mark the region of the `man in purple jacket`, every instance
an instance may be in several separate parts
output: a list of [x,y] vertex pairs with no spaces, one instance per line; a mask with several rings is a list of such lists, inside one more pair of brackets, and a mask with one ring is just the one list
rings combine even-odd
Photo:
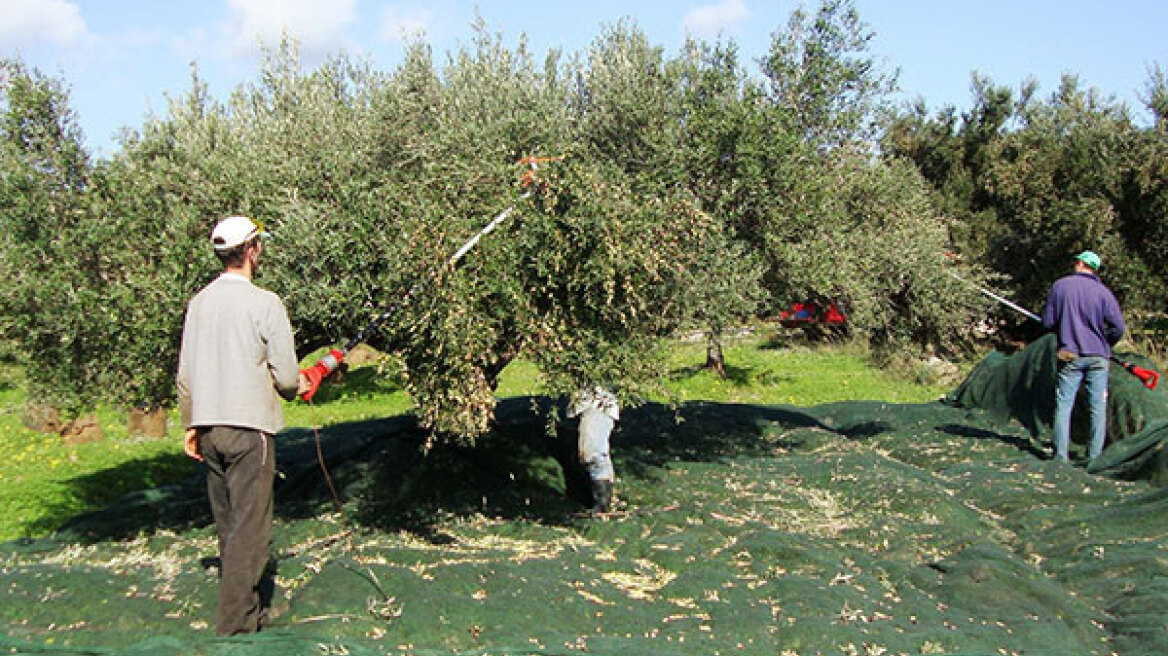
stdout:
[[1053,425],[1055,457],[1063,461],[1068,461],[1072,409],[1081,383],[1086,378],[1091,426],[1090,458],[1096,458],[1102,451],[1106,436],[1107,391],[1111,348],[1125,333],[1125,324],[1117,301],[1112,293],[1098,278],[1097,272],[1101,265],[1101,258],[1092,251],[1084,251],[1075,257],[1071,274],[1057,280],[1052,287],[1042,314],[1043,324],[1057,334],[1059,367],[1055,417]]

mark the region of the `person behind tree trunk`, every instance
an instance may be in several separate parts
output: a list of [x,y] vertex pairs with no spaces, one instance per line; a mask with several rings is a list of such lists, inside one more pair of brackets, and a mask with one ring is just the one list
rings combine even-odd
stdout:
[[221,220],[212,231],[212,245],[225,270],[192,298],[186,311],[177,374],[178,400],[185,431],[184,453],[207,465],[207,491],[218,534],[220,554],[217,631],[222,636],[259,631],[261,619],[260,583],[267,563],[272,520],[275,454],[270,437],[285,426],[281,399],[290,400],[308,390],[308,382],[299,372],[291,325],[283,303],[276,295],[252,284],[263,248],[261,227],[247,217],[233,216]]
[[575,395],[566,414],[570,418],[579,417],[578,457],[590,475],[593,502],[591,510],[597,513],[608,513],[611,507],[615,474],[610,454],[609,438],[615,424],[619,419],[619,404],[617,398],[607,390],[598,386],[591,389],[582,390]]
[[1090,458],[1096,458],[1102,451],[1106,436],[1106,409],[1111,347],[1121,339],[1125,331],[1125,324],[1117,301],[1112,293],[1100,280],[1097,273],[1102,261],[1094,252],[1084,251],[1073,259],[1073,273],[1057,280],[1051,289],[1042,314],[1043,325],[1057,334],[1059,367],[1053,432],[1055,459],[1068,461],[1072,411],[1080,384],[1086,378],[1091,424]]

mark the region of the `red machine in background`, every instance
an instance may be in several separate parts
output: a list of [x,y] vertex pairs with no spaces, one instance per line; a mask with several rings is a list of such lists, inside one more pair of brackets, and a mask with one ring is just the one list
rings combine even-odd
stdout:
[[846,327],[847,319],[836,303],[832,302],[825,308],[818,304],[810,302],[799,302],[792,305],[789,309],[780,311],[779,316],[780,323],[787,327],[795,327],[807,324],[816,324],[828,327]]

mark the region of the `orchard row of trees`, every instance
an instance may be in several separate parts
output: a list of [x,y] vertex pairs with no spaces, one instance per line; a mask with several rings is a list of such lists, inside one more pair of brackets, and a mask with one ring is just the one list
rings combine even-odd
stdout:
[[1138,127],[1126,106],[1081,85],[1075,76],[1067,74],[1051,96],[1042,99],[1034,82],[1025,83],[1017,92],[974,75],[972,109],[959,115],[952,107],[930,115],[922,103],[894,115],[880,141],[884,158],[911,161],[935,190],[939,209],[950,220],[952,241],[957,251],[997,272],[1024,304],[1040,308],[1052,279],[1066,270],[1068,254],[1090,247],[1104,257],[1103,275],[1122,300],[1126,310],[1137,315],[1164,312],[1168,280],[1168,112],[1168,79],[1160,65],[1153,65],[1141,97],[1153,119],[1151,127]]
[[[370,343],[400,353],[422,422],[444,435],[472,438],[488,428],[498,373],[517,356],[535,360],[555,394],[602,382],[635,399],[662,373],[661,345],[680,329],[705,331],[715,352],[722,332],[737,322],[794,301],[838,302],[847,309],[853,334],[883,351],[960,351],[971,323],[988,311],[983,298],[953,277],[1041,287],[1063,267],[1023,272],[1005,244],[1050,265],[1078,247],[1100,247],[1117,274],[1139,271],[1121,291],[1149,300],[1141,252],[1124,244],[1164,237],[1164,132],[1134,128],[1123,110],[1069,86],[1050,102],[1002,100],[986,81],[970,115],[889,107],[896,76],[881,70],[867,48],[871,35],[848,0],[824,0],[813,12],[795,11],[752,71],[732,42],[691,42],[669,57],[630,22],[608,26],[584,52],[533,57],[522,40],[512,49],[480,24],[472,44],[448,55],[440,69],[425,42],[412,43],[399,67],[387,73],[341,55],[305,72],[291,43],[269,51],[258,76],[223,101],[214,99],[194,68],[189,92],[172,100],[167,113],[125,133],[118,153],[96,162],[85,151],[64,83],[7,60],[0,75],[0,335],[25,365],[35,397],[72,411],[97,403],[163,408],[173,402],[173,377],[185,301],[218,272],[206,240],[216,219],[236,212],[257,217],[273,235],[259,281],[285,298],[302,352],[343,341],[419,279],[434,278]],[[508,206],[515,213],[453,272],[438,267],[459,244]],[[1101,165],[1122,159],[1145,177],[1106,179]],[[528,185],[518,159],[547,156]],[[1082,186],[1074,199],[1065,195],[1069,174]],[[957,261],[942,254],[955,245],[967,255]],[[1045,220],[1066,228],[1044,237]],[[1122,127],[1115,140],[1091,141]]]

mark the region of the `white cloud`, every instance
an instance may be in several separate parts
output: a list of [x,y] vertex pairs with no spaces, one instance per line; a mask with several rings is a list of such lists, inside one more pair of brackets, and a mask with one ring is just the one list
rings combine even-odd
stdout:
[[299,43],[301,54],[314,58],[349,46],[344,28],[356,20],[356,0],[331,0],[327,2],[316,0],[229,0],[230,20],[227,32],[231,54],[248,55],[255,52],[259,43],[270,46],[278,44],[285,33]]
[[714,37],[729,30],[733,27],[749,18],[750,14],[744,0],[721,0],[714,4],[703,5],[690,10],[684,17],[683,22],[686,31],[696,36],[703,37]]
[[425,9],[396,6],[389,6],[383,12],[379,34],[382,39],[391,42],[405,42],[411,38],[424,36],[428,34],[434,19],[433,14]]
[[0,0],[0,48],[6,50],[13,46],[27,46],[45,42],[57,46],[83,45],[91,39],[77,3],[61,0]]

